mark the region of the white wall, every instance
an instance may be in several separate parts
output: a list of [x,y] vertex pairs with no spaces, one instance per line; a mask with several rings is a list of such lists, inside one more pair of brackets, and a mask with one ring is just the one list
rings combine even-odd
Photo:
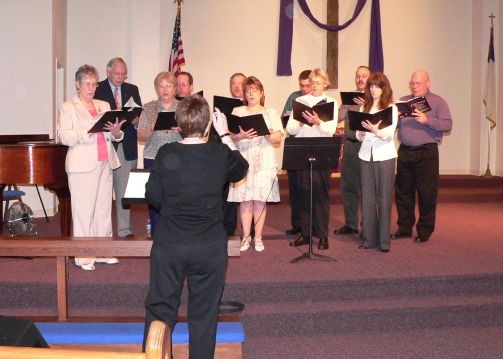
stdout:
[[[473,77],[482,80],[484,68],[473,68],[472,52],[481,49],[480,58],[487,56],[487,46],[483,44],[487,37],[486,11],[499,12],[497,0],[475,1],[478,7],[483,2],[484,10],[480,12],[480,18],[472,18],[473,0],[424,0],[420,2],[412,0],[381,0],[381,13],[385,68],[397,98],[408,93],[408,82],[412,71],[417,68],[429,69],[432,82],[432,90],[443,96],[449,103],[454,121],[453,131],[441,144],[441,174],[479,174],[485,168],[486,124],[479,117],[473,118],[472,104],[470,100],[475,93],[479,96],[480,88],[472,89]],[[194,74],[196,90],[204,90],[206,97],[229,92],[227,81],[230,74],[238,71],[258,76],[264,84],[266,93],[266,105],[281,109],[288,94],[296,88],[296,75],[305,68],[325,67],[326,33],[310,22],[295,2],[292,66],[294,77],[279,77],[275,75],[277,51],[279,3],[266,0],[245,1],[186,0],[182,8],[182,34],[187,65],[184,69]],[[114,56],[123,56],[129,64],[130,81],[138,84],[144,101],[154,99],[152,80],[158,71],[166,69],[176,7],[171,1],[150,0],[141,2],[133,0],[85,1],[69,0],[69,69],[73,72],[79,64],[88,62],[96,65],[104,75],[105,61]],[[352,89],[355,66],[368,63],[368,46],[370,15],[370,0],[357,20],[347,29],[339,33],[339,89]],[[356,1],[342,1],[340,5],[340,23],[345,22],[352,14]],[[310,6],[314,15],[322,21],[326,16],[325,2],[310,1]],[[474,22],[480,29],[482,45],[471,43]],[[114,13],[103,30],[105,18],[95,14],[98,7],[103,14]],[[478,123],[479,133],[472,134],[472,122]],[[142,16],[131,16],[141,9]],[[475,141],[471,141],[472,135],[478,136]],[[473,160],[473,152],[480,154]],[[482,60],[477,66],[486,66]],[[496,148],[497,143],[494,138],[492,144]],[[481,113],[481,107],[475,113]]]
[[[49,134],[51,138],[53,134],[53,96],[52,85],[53,81],[52,30],[52,0],[1,0],[0,5],[0,50],[1,57],[0,64],[0,101],[2,109],[2,115],[0,121],[1,134]],[[39,216],[41,213],[41,206],[34,186],[24,186],[20,188],[27,193],[26,201]],[[41,192],[44,203],[50,214],[55,202],[53,195],[41,188]]]
[[[444,139],[441,149],[441,174],[481,174],[485,171],[487,154],[487,124],[481,98],[484,83],[488,41],[488,14],[495,13],[495,47],[499,74],[503,71],[501,57],[503,42],[499,35],[503,16],[503,4],[497,0],[380,0],[385,68],[397,98],[408,93],[407,83],[414,68],[429,69],[433,90],[445,98],[450,106],[454,122],[453,132]],[[184,69],[194,74],[196,90],[203,90],[209,99],[215,94],[224,95],[228,93],[228,77],[235,71],[259,77],[265,86],[266,105],[281,110],[289,93],[297,88],[296,74],[305,69],[325,66],[326,33],[311,23],[295,3],[292,66],[294,74],[290,77],[276,77],[279,1],[261,0],[185,0],[182,9],[182,34],[187,65]],[[67,98],[74,95],[73,75],[78,66],[85,63],[96,65],[103,79],[107,60],[116,56],[123,56],[128,64],[129,81],[138,85],[144,102],[154,99],[153,79],[158,72],[167,69],[176,5],[170,0],[68,0],[66,79]],[[2,57],[0,95],[4,103],[3,133],[48,132],[52,132],[51,11],[51,0],[1,0],[0,29],[10,35],[0,37],[0,53],[10,55]],[[355,66],[368,63],[368,45],[371,1],[369,0],[358,19],[347,29],[339,33],[339,89],[352,89]],[[503,121],[493,132],[491,139],[491,169],[493,174],[503,175],[503,140],[497,141],[503,134]],[[340,1],[340,24],[352,15],[356,0]],[[322,23],[326,15],[325,1],[308,1],[313,13]],[[503,98],[499,96],[499,113],[503,113]],[[503,89],[503,81],[498,81],[499,94]]]
[[1,0],[0,5],[0,34],[0,52],[1,56],[0,77],[0,100],[2,104],[1,129],[2,134],[48,133],[52,135],[52,92],[51,88],[52,80],[52,0]]

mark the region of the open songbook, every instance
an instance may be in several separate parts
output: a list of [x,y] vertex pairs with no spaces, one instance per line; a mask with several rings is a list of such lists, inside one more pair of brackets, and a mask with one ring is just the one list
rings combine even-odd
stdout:
[[416,97],[411,99],[407,101],[399,101],[395,103],[400,113],[400,118],[409,116],[413,113],[415,109],[419,110],[421,112],[427,112],[432,110],[428,102],[424,96]]
[[213,99],[213,106],[219,109],[222,113],[226,115],[228,119],[232,112],[235,107],[238,107],[243,105],[243,101],[239,99],[220,96],[214,96]]
[[334,112],[334,102],[326,102],[321,104],[317,104],[312,107],[309,106],[297,101],[294,101],[292,106],[293,114],[293,118],[298,121],[311,126],[313,125],[307,121],[301,114],[305,111],[311,113],[316,112],[321,121],[325,122],[333,120]]
[[385,109],[372,114],[366,113],[364,112],[348,111],[348,116],[350,129],[354,131],[364,131],[368,132],[368,130],[362,127],[361,123],[367,120],[374,125],[381,121],[379,128],[380,129],[390,126],[392,123],[392,106]]
[[239,126],[245,131],[252,129],[256,131],[258,136],[262,136],[270,134],[269,130],[262,114],[257,114],[253,115],[240,117],[234,115],[230,115],[228,122],[228,127],[231,133],[239,133],[240,131]]
[[174,127],[178,127],[178,125],[175,118],[175,112],[173,111],[164,111],[166,112],[161,111],[160,113],[159,111],[157,118],[154,128],[155,131],[160,130],[169,130]]
[[364,94],[363,92],[359,92],[355,91],[353,92],[340,92],[341,100],[343,105],[357,105],[357,103],[353,101],[357,98],[363,98]]
[[114,123],[117,119],[119,122],[126,119],[126,123],[132,121],[140,115],[143,110],[143,108],[135,103],[135,102],[131,96],[124,106],[121,110],[111,110],[100,114],[94,117],[93,120],[96,121],[92,128],[87,133],[109,132],[103,128],[109,122]]

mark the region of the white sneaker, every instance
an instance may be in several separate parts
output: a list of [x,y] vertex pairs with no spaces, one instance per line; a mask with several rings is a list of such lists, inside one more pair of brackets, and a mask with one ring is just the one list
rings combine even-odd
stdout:
[[255,246],[255,250],[258,252],[260,252],[264,250],[265,249],[262,238],[254,238]]
[[114,264],[120,263],[119,262],[119,260],[117,258],[113,257],[109,258],[96,258],[95,261],[97,263]]
[[249,236],[247,237],[242,239],[240,247],[240,251],[245,251],[249,249],[250,245],[251,237]]
[[89,264],[84,264],[80,265],[81,269],[85,270],[86,271],[93,271],[95,270],[95,266],[91,263],[87,263]]

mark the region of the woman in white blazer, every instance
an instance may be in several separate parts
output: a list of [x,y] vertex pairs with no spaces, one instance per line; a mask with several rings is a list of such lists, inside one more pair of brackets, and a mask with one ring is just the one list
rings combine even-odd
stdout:
[[[88,134],[89,129],[96,123],[95,116],[111,109],[107,102],[93,99],[98,83],[98,71],[91,65],[82,65],[75,74],[75,83],[78,94],[72,99],[63,103],[60,108],[57,124],[57,138],[59,143],[69,146],[65,164],[71,197],[71,206],[74,237],[112,237],[112,223],[111,214],[113,181],[112,170],[119,167],[120,163],[111,141],[122,141],[123,133],[120,128],[124,121],[106,124],[104,128],[106,132]],[[99,262],[111,264],[118,263],[117,258],[75,258],[75,264],[85,270],[95,270],[94,263]]]
[[367,131],[356,131],[356,138],[362,142],[359,154],[361,169],[361,183],[363,220],[362,233],[363,244],[358,248],[365,249],[379,247],[382,252],[390,252],[390,230],[392,194],[394,184],[395,164],[397,153],[393,139],[398,120],[398,112],[396,107],[393,103],[393,94],[388,78],[382,73],[378,72],[372,74],[367,81],[364,97],[365,101],[360,112],[375,113],[392,106],[392,124],[379,130],[380,120],[377,124],[373,124],[368,121],[362,121],[362,127]]

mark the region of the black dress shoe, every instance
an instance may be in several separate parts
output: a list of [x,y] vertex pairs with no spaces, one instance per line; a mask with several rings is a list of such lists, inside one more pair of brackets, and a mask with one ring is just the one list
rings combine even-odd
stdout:
[[395,233],[390,234],[390,238],[394,240],[396,240],[402,238],[408,238],[412,236],[412,233],[396,231]]
[[423,243],[429,241],[430,237],[428,236],[417,236],[414,240],[414,242],[419,243]]
[[380,249],[380,251],[384,253],[387,253],[391,250],[387,249]]
[[329,248],[328,239],[329,238],[321,238],[319,241],[318,245],[318,249],[321,250],[325,250]]
[[309,244],[309,240],[310,239],[300,236],[294,241],[289,243],[291,244],[288,245],[295,247],[304,245],[308,245]]
[[293,227],[290,229],[286,230],[286,234],[289,235],[295,235],[300,233],[301,232],[301,228],[299,227]]
[[345,226],[340,227],[340,228],[335,230],[334,233],[336,235],[356,234],[358,233],[358,230],[356,230],[347,226],[343,225]]

